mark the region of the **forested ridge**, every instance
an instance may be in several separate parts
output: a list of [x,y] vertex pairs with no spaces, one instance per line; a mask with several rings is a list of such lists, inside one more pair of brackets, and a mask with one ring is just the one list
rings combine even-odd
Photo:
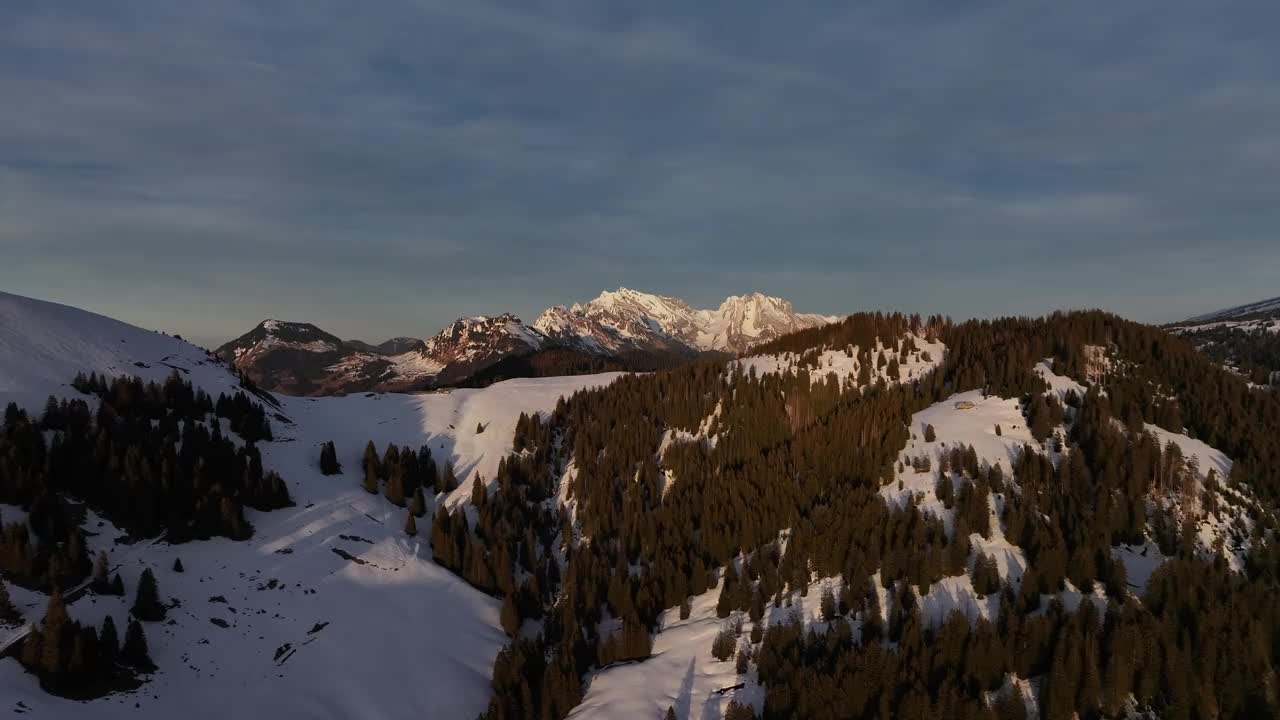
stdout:
[[[318,468],[404,520],[392,526],[430,547],[433,560],[501,601],[500,620],[511,641],[494,662],[488,718],[563,718],[584,700],[594,670],[649,657],[665,619],[697,611],[723,627],[706,651],[739,679],[724,688],[724,718],[856,718],[911,717],[1088,719],[1154,713],[1162,718],[1274,718],[1280,629],[1275,537],[1280,490],[1280,397],[1224,369],[1185,340],[1099,311],[957,323],[938,317],[868,314],[780,338],[755,350],[778,361],[707,359],[576,393],[547,413],[520,415],[509,454],[490,477],[468,474],[469,501],[449,505],[461,471],[426,447],[366,444],[363,456],[339,456],[332,442],[319,443]],[[293,502],[282,479],[264,467],[257,445],[273,437],[270,411],[250,383],[215,399],[175,374],[160,384],[129,378],[77,377],[78,397],[50,400],[41,414],[7,407],[0,437],[0,501],[23,511],[0,535],[0,572],[13,584],[51,594],[44,619],[19,656],[52,692],[84,698],[127,686],[151,666],[142,626],[164,620],[166,609],[149,571],[137,582],[130,622],[84,628],[68,616],[61,593],[89,582],[92,593],[125,594],[104,557],[89,557],[83,520],[90,509],[128,535],[122,541],[250,537],[243,507],[271,510]],[[1014,421],[992,432],[1017,437],[1002,463],[914,416],[954,405],[958,395],[1001,399]],[[981,617],[928,614],[926,601],[944,585],[996,610]],[[1201,440],[1235,461],[1221,474],[1157,432]],[[1012,573],[987,550],[1005,543],[1025,559],[1025,572]],[[1124,558],[1130,552],[1152,553],[1154,573],[1131,579]],[[13,619],[12,609],[0,593],[0,623]]]
[[[39,676],[47,691],[82,699],[138,685],[133,673],[153,669],[141,623],[163,621],[165,613],[151,569],[143,571],[123,640],[109,616],[101,628],[83,627],[70,617],[62,595],[88,582],[89,593],[123,595],[125,590],[118,574],[110,578],[108,556],[88,557],[84,524],[86,509],[93,510],[127,534],[116,542],[136,542],[160,536],[169,544],[220,536],[242,541],[254,532],[243,513],[245,507],[268,511],[292,504],[286,484],[275,472],[264,469],[256,443],[273,437],[266,409],[241,391],[214,399],[175,373],[161,384],[128,377],[77,376],[71,384],[82,396],[69,399],[50,397],[38,418],[11,403],[6,407],[0,433],[0,503],[18,506],[27,516],[21,521],[4,523],[0,541],[0,573],[11,583],[50,594],[48,607],[38,628],[25,637],[19,656],[24,667]],[[6,594],[0,592],[0,623],[18,618]]]
[[[660,613],[720,584],[719,614],[731,623],[751,622],[750,637],[734,638],[740,670],[756,673],[765,690],[763,717],[1023,717],[1028,710],[1007,687],[1008,678],[1033,679],[1043,718],[1098,717],[1151,708],[1165,718],[1270,717],[1277,702],[1275,503],[1280,499],[1280,400],[1216,366],[1183,340],[1099,311],[951,324],[940,319],[870,314],[778,339],[759,353],[845,349],[880,367],[918,352],[906,338],[942,339],[948,350],[940,369],[908,382],[863,384],[802,365],[794,374],[754,375],[716,361],[619,380],[563,401],[549,417],[522,417],[514,440],[517,453],[504,462],[488,493],[473,492],[470,512],[438,510],[431,528],[434,556],[479,588],[504,597],[503,622],[515,638],[495,663],[489,718],[562,717],[582,699],[587,672],[620,659],[646,657]],[[913,468],[896,465],[913,414],[966,389],[1019,399],[1035,440],[1021,452],[1011,477],[957,447],[924,460],[942,470],[936,494],[954,508],[954,529],[914,503],[888,504],[879,491]],[[921,619],[916,598],[941,578],[968,573],[981,593],[1000,597],[997,622],[953,618],[936,627]],[[839,592],[823,600],[824,628],[760,622],[765,604],[781,607],[818,577],[838,577]],[[1201,476],[1180,454],[1143,431],[1145,422],[1189,434],[1235,458],[1232,477]],[[1240,572],[1196,539],[1197,522],[1210,513],[1225,514],[1250,534]],[[993,524],[1028,557],[1022,582],[1007,582],[969,545],[972,532],[989,538]],[[1148,538],[1170,556],[1135,598],[1112,548]],[[1032,368],[1047,358],[1056,372],[1088,385],[1059,402]],[[1058,596],[1069,587],[1086,588],[1101,586],[1103,606],[1086,601],[1070,612]],[[524,620],[541,621],[536,640],[518,632]],[[730,714],[750,716],[750,707],[734,705]],[[891,349],[872,359],[877,339]]]
[[[1192,326],[1175,329],[1182,335],[1197,346],[1199,350],[1215,361],[1236,368],[1240,374],[1259,385],[1280,384],[1280,380],[1276,379],[1276,373],[1280,373],[1280,334],[1266,322],[1254,324]],[[1275,320],[1268,316],[1259,320]]]

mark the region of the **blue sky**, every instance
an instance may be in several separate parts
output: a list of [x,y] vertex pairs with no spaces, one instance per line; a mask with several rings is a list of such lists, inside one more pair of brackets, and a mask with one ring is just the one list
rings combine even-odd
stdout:
[[1280,293],[1280,54],[1274,43],[1280,5],[1266,2],[706,2],[294,1],[251,2],[6,0],[0,11],[0,289],[69,303],[211,343],[231,338],[267,316],[312,321],[339,335],[376,341],[397,334],[427,335],[458,315],[513,311],[530,319],[546,305],[584,300],[619,286],[676,294],[702,306],[754,289],[788,297],[801,310],[831,313],[877,308],[974,316],[1099,306],[1145,321],[1165,321]]

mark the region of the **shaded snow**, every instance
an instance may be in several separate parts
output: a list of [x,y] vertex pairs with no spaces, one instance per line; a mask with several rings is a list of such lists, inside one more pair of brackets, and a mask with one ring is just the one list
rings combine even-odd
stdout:
[[[27,704],[38,716],[63,718],[276,717],[303,718],[473,718],[487,705],[493,659],[506,640],[498,619],[499,603],[432,562],[429,549],[430,515],[419,520],[415,539],[403,535],[406,511],[360,489],[360,459],[366,441],[430,447],[437,462],[454,462],[462,485],[446,502],[466,501],[474,472],[491,480],[501,457],[509,452],[519,412],[550,412],[561,395],[613,380],[609,375],[507,381],[487,388],[428,394],[303,398],[279,397],[283,411],[294,423],[273,422],[277,441],[260,445],[265,466],[281,473],[297,506],[267,513],[246,510],[256,534],[244,543],[221,538],[172,546],[162,543],[114,544],[120,532],[90,516],[91,551],[107,550],[130,592],[127,598],[83,597],[68,608],[73,619],[97,625],[109,613],[123,634],[132,591],[145,566],[156,572],[162,598],[178,600],[166,623],[145,626],[151,651],[160,668],[138,692],[79,703],[48,696],[14,659],[0,660],[0,696]],[[162,381],[176,366],[208,393],[234,392],[237,379],[191,344],[76,309],[0,293],[0,402],[15,401],[38,413],[48,394],[76,395],[67,383],[77,371],[136,375]],[[331,439],[346,472],[329,478],[318,473],[319,446]],[[13,596],[28,621],[42,617],[45,597],[15,589]],[[172,572],[173,559],[181,557],[186,573]],[[20,513],[6,505],[5,520],[17,520]]]
[[1188,459],[1195,457],[1199,465],[1201,476],[1206,475],[1210,469],[1215,470],[1220,481],[1225,481],[1230,475],[1232,464],[1232,460],[1220,451],[1199,440],[1191,438],[1185,434],[1172,432],[1153,424],[1148,423],[1144,426],[1146,431],[1154,436],[1162,447],[1172,442],[1179,447],[1184,457]]
[[1132,592],[1138,595],[1145,593],[1147,585],[1151,576],[1160,565],[1168,558],[1162,554],[1157,543],[1149,542],[1144,545],[1122,545],[1111,549],[1112,556],[1120,560],[1125,567],[1127,582]]
[[1074,392],[1082,399],[1088,390],[1084,385],[1073,379],[1065,376],[1055,374],[1052,370],[1050,361],[1046,360],[1035,365],[1034,371],[1051,386],[1049,392],[1056,395],[1059,401],[1063,401],[1069,392]]
[[[673,707],[679,720],[713,720],[721,718],[730,700],[753,704],[759,711],[763,702],[763,690],[749,677],[738,676],[734,660],[718,661],[711,654],[711,644],[725,621],[716,617],[719,586],[692,599],[690,619],[679,620],[679,608],[667,609],[662,618],[662,630],[656,635],[652,657],[646,660],[614,666],[591,674],[584,701],[569,714],[570,719],[651,720],[662,718],[668,707]],[[714,692],[741,682],[747,683],[743,689],[719,695]],[[750,621],[744,624],[742,643],[748,642]]]

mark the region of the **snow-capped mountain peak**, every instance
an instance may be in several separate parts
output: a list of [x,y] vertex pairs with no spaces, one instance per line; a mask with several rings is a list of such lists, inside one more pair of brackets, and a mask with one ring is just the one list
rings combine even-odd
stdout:
[[251,331],[219,348],[218,353],[236,361],[244,357],[267,352],[272,350],[287,349],[313,353],[331,353],[339,351],[343,345],[342,340],[309,323],[283,321],[275,319],[265,319]]
[[587,348],[613,351],[661,349],[666,350],[742,352],[754,344],[766,341],[785,333],[834,321],[833,317],[796,313],[788,301],[758,293],[729,297],[716,309],[695,309],[679,298],[621,288],[603,293],[589,303],[549,308],[533,326],[549,338]]
[[589,302],[549,307],[531,326],[510,313],[459,318],[428,339],[396,338],[378,345],[340,339],[311,324],[267,319],[244,335],[217,349],[218,355],[252,377],[260,386],[283,393],[319,395],[370,390],[406,390],[457,383],[506,358],[530,355],[545,350],[568,350],[595,356],[691,356],[708,351],[738,353],[786,333],[835,321],[832,317],[797,313],[788,301],[759,293],[728,297],[715,309],[696,309],[680,298],[624,288],[603,292]]
[[541,348],[545,343],[545,338],[538,332],[528,327],[517,316],[507,313],[496,316],[477,316],[458,319],[427,341],[421,353],[443,363],[461,361],[481,361],[495,354],[503,354],[515,351],[533,351]]

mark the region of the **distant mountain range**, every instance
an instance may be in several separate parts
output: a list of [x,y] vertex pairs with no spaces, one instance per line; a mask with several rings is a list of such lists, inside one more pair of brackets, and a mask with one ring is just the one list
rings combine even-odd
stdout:
[[530,326],[511,314],[460,318],[427,340],[399,336],[376,345],[356,340],[343,340],[311,324],[269,319],[214,352],[266,389],[297,395],[323,395],[365,391],[402,391],[482,382],[524,375],[563,374],[567,371],[650,370],[711,353],[734,355],[787,333],[834,322],[838,317],[796,312],[788,301],[758,293],[727,298],[717,309],[695,309],[682,299],[624,289],[603,293],[589,303],[549,308]]
[[1222,310],[1191,318],[1176,325],[1185,326],[1220,321],[1261,320],[1280,317],[1280,297],[1254,302]]
[[1204,353],[1229,369],[1248,378],[1256,385],[1280,385],[1280,296],[1209,313],[1166,326],[1166,330],[1185,337]]

